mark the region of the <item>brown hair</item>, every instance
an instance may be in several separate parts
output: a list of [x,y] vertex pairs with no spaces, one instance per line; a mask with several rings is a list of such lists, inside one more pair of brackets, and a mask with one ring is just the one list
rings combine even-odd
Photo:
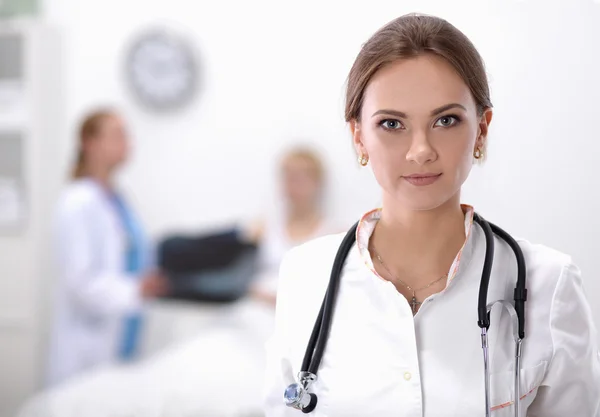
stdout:
[[78,136],[79,140],[76,162],[72,174],[72,178],[77,179],[86,175],[86,165],[84,151],[84,143],[98,135],[105,120],[113,116],[117,113],[111,109],[101,109],[92,112],[87,115],[80,124]]
[[287,162],[291,160],[300,160],[308,162],[313,175],[315,179],[319,182],[323,182],[324,178],[324,167],[321,159],[317,153],[311,149],[307,147],[298,147],[287,152],[284,156],[282,160],[282,167],[284,167]]
[[401,59],[413,58],[426,53],[433,54],[443,58],[452,65],[469,88],[476,103],[479,115],[483,114],[484,109],[492,107],[487,77],[483,61],[477,50],[470,40],[460,31],[446,20],[432,16],[409,14],[395,19],[377,31],[362,47],[349,73],[346,94],[345,118],[347,122],[354,120],[360,121],[360,116],[365,90],[375,73],[385,65]]

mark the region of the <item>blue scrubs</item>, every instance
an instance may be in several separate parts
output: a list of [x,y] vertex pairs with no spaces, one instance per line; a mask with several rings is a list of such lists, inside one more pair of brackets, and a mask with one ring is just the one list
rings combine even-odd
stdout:
[[[140,279],[147,266],[147,243],[143,232],[141,226],[122,197],[113,192],[111,199],[118,213],[127,236],[127,245],[124,260],[124,267],[127,273],[136,279]],[[138,312],[125,317],[124,330],[119,348],[119,357],[123,360],[131,360],[135,355],[138,347],[142,326],[142,314]]]

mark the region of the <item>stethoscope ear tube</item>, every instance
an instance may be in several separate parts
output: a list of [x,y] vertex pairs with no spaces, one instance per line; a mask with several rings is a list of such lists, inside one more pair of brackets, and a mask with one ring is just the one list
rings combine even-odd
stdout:
[[[354,243],[356,239],[357,222],[346,234],[339,248],[334,261],[330,276],[330,280],[320,312],[319,326],[319,330],[316,334],[317,337],[316,344],[308,370],[303,369],[300,371],[307,371],[312,374],[316,375],[324,352],[332,322],[333,311],[335,306],[335,301],[346,257]],[[313,334],[315,333],[315,329],[313,329]]]
[[326,296],[325,296],[313,328],[303,360],[301,368],[301,372],[308,372],[312,359],[314,351],[321,327],[322,323],[324,306],[326,300]]
[[480,283],[478,309],[478,324],[481,329],[489,329],[490,321],[487,309],[487,296],[493,263],[494,251],[494,237],[489,223],[475,213],[474,219],[483,229],[486,242],[486,248],[484,264]]
[[[510,317],[515,345],[514,386],[513,384],[514,394],[514,413],[515,417],[520,417],[521,402],[520,400],[521,390],[520,377],[522,346],[522,340],[519,336],[519,317],[515,308],[509,301],[503,300],[498,300],[487,305],[488,316],[495,305],[501,305],[506,311]],[[491,397],[489,352],[489,348],[487,336],[487,329],[482,329],[482,342],[484,361],[485,385],[485,393],[486,417],[491,417]]]
[[517,283],[514,292],[515,309],[518,317],[518,330],[519,338],[522,339],[525,337],[525,301],[527,300],[526,277],[526,269],[524,256],[519,245],[512,236],[499,227],[493,224],[490,224],[492,231],[506,242],[511,248],[515,254],[517,266]]
[[317,394],[307,392],[309,387],[317,379],[317,372],[324,353],[332,320],[334,307],[342,272],[347,255],[350,251],[356,239],[357,222],[346,234],[339,248],[335,258],[331,272],[329,284],[311,334],[309,341],[303,360],[300,373],[300,381],[303,400],[309,399],[308,403],[301,405],[296,403],[296,398],[293,403],[288,405],[299,409],[306,414],[312,412],[316,407],[318,400]]

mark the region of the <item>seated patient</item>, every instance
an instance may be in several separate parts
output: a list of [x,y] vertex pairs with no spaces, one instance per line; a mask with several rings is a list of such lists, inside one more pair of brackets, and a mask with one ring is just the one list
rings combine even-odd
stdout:
[[280,263],[285,253],[291,248],[314,238],[324,235],[341,231],[332,224],[331,220],[327,219],[323,209],[323,197],[325,174],[322,162],[316,152],[308,148],[299,147],[285,153],[280,164],[280,184],[283,201],[283,206],[280,211],[257,222],[250,231],[250,239],[257,242],[259,246],[259,276],[251,291],[251,296],[274,306],[279,268]]

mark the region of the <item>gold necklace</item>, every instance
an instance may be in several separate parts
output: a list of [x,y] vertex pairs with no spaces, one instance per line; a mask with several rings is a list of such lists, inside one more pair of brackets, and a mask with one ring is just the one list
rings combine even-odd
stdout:
[[446,274],[439,278],[420,288],[413,288],[394,275],[389,269],[383,261],[383,260],[376,250],[372,244],[374,254],[382,266],[393,279],[401,284],[405,287],[412,292],[412,298],[409,304],[410,304],[414,316],[417,312],[419,307],[422,303],[417,301],[416,294],[417,290],[418,291],[424,290],[430,287],[434,284],[438,282],[447,277],[447,274]]

